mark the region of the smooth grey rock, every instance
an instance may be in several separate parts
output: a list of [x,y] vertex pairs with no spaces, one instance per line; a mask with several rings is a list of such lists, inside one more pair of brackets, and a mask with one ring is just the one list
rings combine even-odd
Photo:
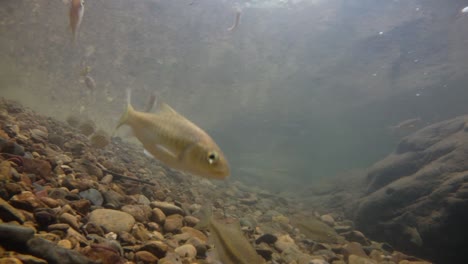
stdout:
[[135,220],[133,216],[125,212],[109,209],[96,209],[90,213],[89,218],[89,222],[92,222],[97,225],[105,228],[109,232],[113,232],[117,233],[120,232],[125,231],[129,232],[135,223]]

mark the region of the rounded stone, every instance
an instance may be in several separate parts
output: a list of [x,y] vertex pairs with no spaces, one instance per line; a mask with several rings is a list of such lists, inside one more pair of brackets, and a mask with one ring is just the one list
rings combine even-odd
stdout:
[[109,232],[116,232],[116,233],[120,232],[125,231],[129,232],[132,228],[135,223],[135,220],[133,216],[125,212],[115,210],[111,209],[96,209],[90,213],[89,222],[92,222],[99,226],[103,227]]
[[164,224],[164,230],[167,232],[173,232],[182,228],[183,224],[183,216],[176,214],[172,215],[170,215],[170,216],[166,218],[166,220]]
[[162,210],[158,208],[153,208],[152,211],[151,220],[159,224],[163,224],[166,218],[166,216]]
[[137,252],[136,252],[135,256],[137,260],[142,262],[143,263],[151,264],[154,263],[154,264],[158,263],[158,258],[149,252],[147,251],[139,251]]
[[174,251],[181,257],[191,259],[195,258],[197,254],[197,250],[196,249],[193,245],[189,244],[185,244],[176,248]]

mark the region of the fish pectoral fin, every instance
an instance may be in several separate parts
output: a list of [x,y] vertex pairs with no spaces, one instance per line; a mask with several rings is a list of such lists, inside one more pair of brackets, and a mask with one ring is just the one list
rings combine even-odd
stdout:
[[175,159],[179,157],[175,154],[175,153],[161,145],[156,145],[156,147],[159,151],[164,153],[169,156]]
[[178,114],[174,109],[167,104],[163,102],[159,103],[161,104],[157,104],[157,112],[173,114]]
[[194,143],[187,145],[179,154],[178,159],[179,161],[183,161],[189,152],[189,151],[195,147],[196,143]]
[[143,151],[145,155],[151,158],[155,158],[154,155],[151,154],[148,150],[144,149],[144,151]]
[[150,146],[144,146],[145,152],[146,153],[150,154],[153,157],[157,159],[165,161],[166,160],[171,160],[178,159],[178,156],[167,148],[161,145],[154,145]]

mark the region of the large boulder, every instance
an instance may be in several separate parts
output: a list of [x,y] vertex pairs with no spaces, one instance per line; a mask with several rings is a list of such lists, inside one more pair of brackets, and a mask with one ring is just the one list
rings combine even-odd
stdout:
[[437,263],[468,263],[468,255],[465,251],[468,246],[468,182],[468,116],[462,116],[450,120],[434,124],[422,129],[403,139],[394,152],[371,167],[367,176],[367,185],[366,194],[358,200],[354,212],[354,219],[358,229],[362,230],[373,239],[387,241],[393,244],[397,249],[421,256],[432,258]]

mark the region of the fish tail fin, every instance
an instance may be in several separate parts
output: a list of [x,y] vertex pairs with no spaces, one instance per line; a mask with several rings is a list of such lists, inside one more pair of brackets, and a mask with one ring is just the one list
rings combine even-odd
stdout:
[[120,127],[128,122],[130,114],[134,111],[135,111],[131,104],[131,90],[129,89],[127,89],[127,105],[126,109],[120,118],[118,123],[114,131],[113,135],[115,135],[116,132]]
[[199,216],[200,221],[194,226],[194,228],[199,230],[206,229],[209,225],[211,221],[212,217],[212,208],[211,204],[209,204],[202,207],[199,212],[200,214],[200,218]]

